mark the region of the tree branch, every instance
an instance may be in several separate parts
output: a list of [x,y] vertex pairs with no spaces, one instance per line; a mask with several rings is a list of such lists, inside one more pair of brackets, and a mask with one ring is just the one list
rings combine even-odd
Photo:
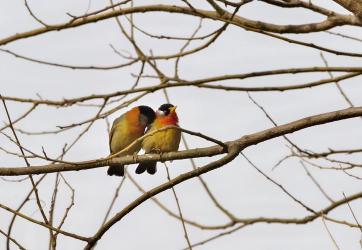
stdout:
[[361,20],[362,20],[362,0],[332,0],[337,3],[343,7],[351,12]]
[[[206,18],[214,20],[228,21],[232,14],[226,11],[221,17],[216,11],[207,11],[198,9],[194,10],[188,7],[184,7],[171,5],[161,5],[155,5],[139,6],[128,8],[124,8],[111,11],[103,12],[93,15],[81,17],[75,17],[68,22],[45,27],[40,28],[21,33],[18,33],[0,40],[0,46],[14,41],[35,36],[53,31],[58,31],[76,27],[91,23],[93,23],[115,17],[134,13],[157,12],[164,12],[184,14]],[[362,22],[352,16],[344,15],[334,15],[336,16],[329,17],[324,21],[317,23],[311,23],[299,25],[279,25],[257,21],[247,19],[239,16],[235,16],[232,21],[232,24],[241,27],[247,27],[255,29],[261,29],[265,31],[279,33],[305,33],[322,31],[330,29],[337,26],[350,25],[362,26]]]
[[[0,168],[0,176],[12,176],[60,172],[65,171],[75,171],[95,168],[112,165],[119,165],[132,164],[147,161],[164,161],[191,158],[208,157],[222,154],[227,152],[222,146],[213,146],[209,147],[166,153],[161,155],[153,154],[140,155],[135,158],[134,156],[126,156],[118,158],[108,159],[101,159],[72,163],[73,164],[59,163],[40,166],[22,167],[13,168],[7,167]],[[233,145],[238,145],[241,149],[241,150],[249,146],[258,144],[258,143],[306,128],[345,119],[362,116],[362,107],[357,107],[353,108],[349,108],[308,117],[282,125],[244,136],[236,140],[224,143],[229,147]]]

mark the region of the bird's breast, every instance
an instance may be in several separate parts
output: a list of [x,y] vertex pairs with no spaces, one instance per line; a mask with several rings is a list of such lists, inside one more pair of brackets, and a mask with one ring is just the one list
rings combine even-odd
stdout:
[[167,152],[177,151],[178,150],[181,137],[181,131],[176,129],[168,129],[166,130],[157,132],[155,134],[145,138],[143,141],[142,146],[144,150],[148,153],[152,151]]

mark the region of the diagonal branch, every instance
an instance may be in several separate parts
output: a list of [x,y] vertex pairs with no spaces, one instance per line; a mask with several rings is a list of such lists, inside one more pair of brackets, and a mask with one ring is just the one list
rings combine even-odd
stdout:
[[239,146],[236,144],[229,147],[229,151],[227,155],[220,159],[210,163],[202,167],[181,175],[155,188],[154,188],[142,195],[127,206],[108,221],[104,226],[100,228],[97,232],[90,240],[84,249],[86,250],[90,250],[96,243],[110,228],[138,206],[152,197],[180,183],[205,173],[218,168],[228,163],[238,156],[240,150]]
[[351,12],[360,19],[362,20],[362,0],[332,0],[337,3],[343,7]]

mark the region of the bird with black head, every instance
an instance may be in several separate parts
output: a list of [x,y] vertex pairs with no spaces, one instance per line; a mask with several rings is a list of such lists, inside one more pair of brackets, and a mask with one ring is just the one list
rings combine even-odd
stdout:
[[[147,127],[152,124],[156,116],[152,108],[145,106],[138,106],[133,108],[127,112],[116,119],[113,123],[109,136],[109,143],[111,155],[121,151],[125,149],[135,141],[139,138],[143,136]],[[142,141],[136,143],[126,150],[117,156],[131,155],[139,152],[142,146]],[[119,166],[110,166],[107,171],[108,175],[124,176],[124,166],[123,165]]]

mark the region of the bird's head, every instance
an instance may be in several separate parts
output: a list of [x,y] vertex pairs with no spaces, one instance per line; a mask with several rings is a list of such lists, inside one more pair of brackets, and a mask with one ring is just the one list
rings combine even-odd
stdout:
[[178,118],[176,113],[176,109],[177,107],[171,104],[167,104],[162,104],[157,111],[156,114],[158,118],[164,121],[164,123],[171,124],[177,124],[178,122]]
[[155,119],[156,115],[152,108],[151,108],[147,106],[143,106],[143,105],[138,107],[139,109],[140,115],[139,120],[140,118],[140,123],[145,127],[150,125]]
[[161,116],[167,116],[173,114],[171,113],[176,113],[176,108],[178,107],[171,104],[162,104],[157,111],[157,114]]

